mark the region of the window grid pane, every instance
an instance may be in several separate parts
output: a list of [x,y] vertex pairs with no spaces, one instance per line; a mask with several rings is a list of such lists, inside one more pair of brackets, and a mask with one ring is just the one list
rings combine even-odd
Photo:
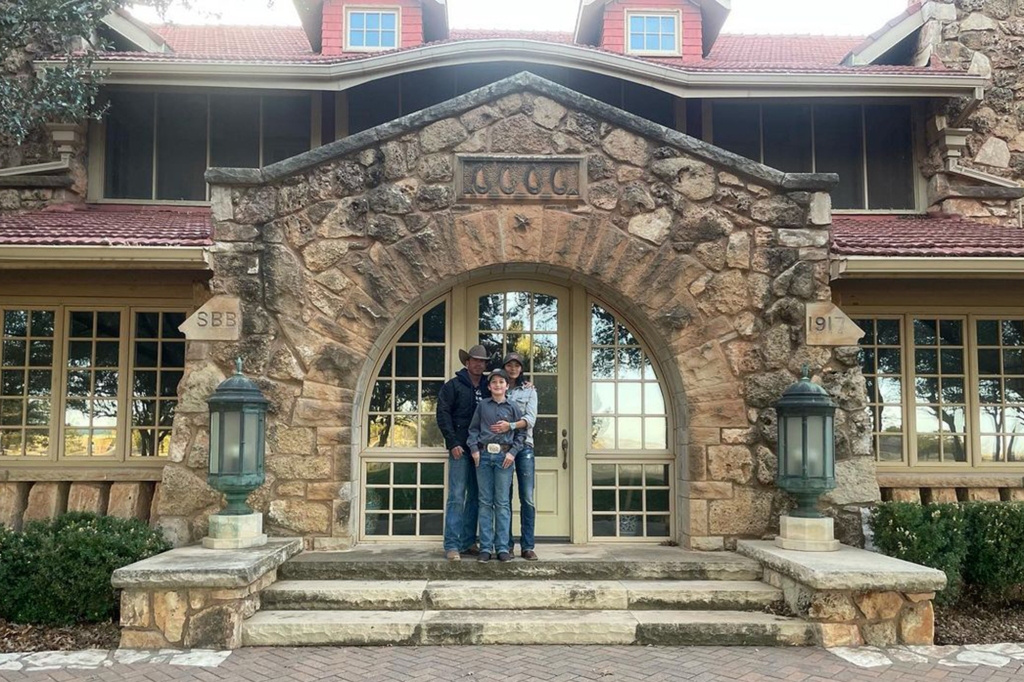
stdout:
[[111,457],[118,455],[118,434],[117,429],[119,405],[118,397],[120,370],[120,331],[121,313],[117,311],[69,310],[66,319],[68,327],[67,340],[63,455],[68,458],[81,457]]
[[921,463],[966,463],[966,416],[964,319],[913,317],[914,387],[916,418],[917,460]]
[[664,396],[652,363],[634,335],[609,312],[595,303],[592,307],[591,330],[591,451],[620,451],[667,450],[667,420]]
[[630,14],[628,23],[629,27],[629,52],[662,52],[675,54],[678,50],[677,45],[677,15],[635,14]]
[[1024,461],[1024,359],[1024,321],[1020,318],[986,318],[976,320],[978,375],[979,428],[981,445],[980,460],[984,463],[1016,463]]
[[873,451],[878,462],[905,462],[906,433],[903,421],[903,386],[901,317],[887,318],[861,318],[854,321],[866,333],[860,343],[860,358],[867,391],[868,406],[871,423]]
[[371,390],[367,429],[367,447],[412,450],[420,448],[444,448],[444,440],[436,423],[436,398],[448,374],[446,345],[447,302],[440,302],[410,324],[386,356]]
[[591,507],[592,515],[591,536],[597,538],[605,537],[632,538],[665,537],[670,535],[672,465],[662,462],[624,462],[620,463],[595,463],[591,465]]
[[492,360],[490,369],[496,368],[507,353],[516,351],[527,361],[523,371],[537,388],[538,397],[537,421],[533,432],[535,458],[550,458],[559,456],[557,432],[558,411],[558,396],[561,390],[559,373],[558,298],[550,295],[524,291],[513,291],[482,295],[478,301],[478,342],[485,347]]
[[364,470],[364,536],[439,536],[443,535],[444,485],[446,475],[444,462],[392,461],[367,461]]
[[397,36],[397,13],[388,11],[351,11],[348,15],[348,45],[355,48],[392,49],[398,47]]
[[185,354],[184,335],[176,328],[184,322],[185,314],[181,312],[146,312],[134,313],[135,324],[131,347],[132,357],[131,446],[130,457],[137,458],[168,457],[174,411],[177,405],[177,387],[183,375]]
[[3,342],[0,346],[0,457],[44,457],[49,454],[52,407],[52,365],[54,352],[55,312],[49,309],[0,309],[3,325]]

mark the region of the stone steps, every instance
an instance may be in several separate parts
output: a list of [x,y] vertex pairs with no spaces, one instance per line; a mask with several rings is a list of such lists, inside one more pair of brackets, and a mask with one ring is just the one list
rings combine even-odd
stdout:
[[723,645],[758,646],[810,645],[814,643],[814,627],[804,621],[764,613],[727,611],[585,610],[514,610],[290,611],[260,611],[243,623],[242,638],[245,646],[400,645],[556,644]]
[[760,610],[782,601],[782,591],[763,583],[754,581],[692,580],[632,580],[610,581],[520,580],[284,580],[272,585],[261,593],[263,608],[271,610],[342,610],[365,611],[404,610],[621,610],[634,609],[689,610],[693,609],[749,611]]
[[697,580],[748,581],[760,580],[762,573],[759,563],[746,557],[724,552],[688,552],[674,548],[672,553],[659,552],[649,559],[638,551],[635,559],[603,556],[590,559],[555,556],[531,563],[519,558],[507,563],[491,562],[483,564],[470,560],[447,562],[435,547],[427,556],[412,552],[407,556],[384,554],[368,561],[366,552],[304,552],[279,568],[279,578],[283,580],[446,580],[480,579],[525,580]]

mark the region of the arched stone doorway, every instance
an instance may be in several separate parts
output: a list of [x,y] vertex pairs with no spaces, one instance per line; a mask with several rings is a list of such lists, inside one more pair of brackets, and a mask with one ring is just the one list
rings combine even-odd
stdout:
[[841,458],[868,454],[862,401],[850,387],[860,380],[855,355],[805,345],[803,305],[828,299],[828,190],[836,178],[779,173],[528,74],[523,74],[262,170],[210,170],[217,244],[212,253],[211,293],[241,299],[244,338],[237,344],[191,344],[171,448],[179,459],[165,471],[158,514],[162,524],[186,528],[185,535],[201,536],[205,514],[216,507],[201,479],[205,397],[239,354],[271,400],[267,485],[252,498],[273,534],[302,534],[313,547],[338,547],[355,542],[360,515],[363,392],[372,384],[384,354],[417,313],[441,295],[489,278],[538,281],[593,297],[623,319],[652,355],[673,416],[674,535],[683,546],[715,550],[772,531],[782,499],[774,486],[774,401],[807,363],[846,394],[839,419]]
[[649,344],[637,325],[582,284],[555,268],[540,276],[532,266],[493,266],[439,293],[431,291],[407,306],[414,311],[387,340],[385,352],[376,354],[361,375],[353,429],[353,452],[359,458],[352,490],[360,514],[353,514],[353,535],[364,542],[440,536],[446,454],[434,421],[435,397],[443,381],[460,368],[456,350],[481,342],[496,359],[511,349],[523,354],[539,394],[539,417],[536,430],[538,535],[545,539],[581,542],[612,538],[659,542],[677,537],[678,480],[685,480],[686,430],[677,415],[687,414],[679,374],[663,368],[651,349],[664,350],[664,343]]

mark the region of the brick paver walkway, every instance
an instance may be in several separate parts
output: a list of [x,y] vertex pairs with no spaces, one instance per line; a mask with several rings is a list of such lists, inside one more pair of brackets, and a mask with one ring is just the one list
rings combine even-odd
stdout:
[[819,648],[682,647],[678,648],[611,646],[558,646],[536,647],[491,646],[483,647],[363,648],[270,648],[238,650],[214,666],[174,665],[169,662],[121,664],[109,661],[99,668],[79,669],[67,667],[29,672],[0,670],[0,681],[85,681],[168,682],[175,680],[261,682],[312,682],[316,680],[341,680],[357,682],[408,682],[443,680],[466,682],[499,681],[503,682],[596,680],[601,682],[683,680],[710,682],[721,680],[806,682],[872,680],[910,682],[1024,680],[1024,661],[1015,659],[999,667],[993,665],[896,663],[886,666],[863,668]]

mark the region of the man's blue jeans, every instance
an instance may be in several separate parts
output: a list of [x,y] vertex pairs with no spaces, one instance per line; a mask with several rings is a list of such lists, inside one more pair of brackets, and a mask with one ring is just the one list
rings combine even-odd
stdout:
[[510,492],[514,467],[502,468],[505,457],[505,453],[494,453],[480,452],[480,464],[477,470],[479,495],[480,546],[482,552],[508,552],[510,548],[507,543],[511,527],[511,511]]
[[[527,446],[517,454],[515,465],[515,477],[518,485],[521,517],[521,533],[520,542],[522,551],[533,550],[535,546],[535,534],[536,510],[534,498],[535,480],[535,464],[534,451],[532,447]],[[509,538],[509,549],[515,545],[510,523]]]
[[474,464],[468,448],[463,446],[464,454],[457,460],[449,452],[448,465],[448,497],[445,510],[444,529],[444,551],[464,551],[477,542],[478,498],[477,479]]

